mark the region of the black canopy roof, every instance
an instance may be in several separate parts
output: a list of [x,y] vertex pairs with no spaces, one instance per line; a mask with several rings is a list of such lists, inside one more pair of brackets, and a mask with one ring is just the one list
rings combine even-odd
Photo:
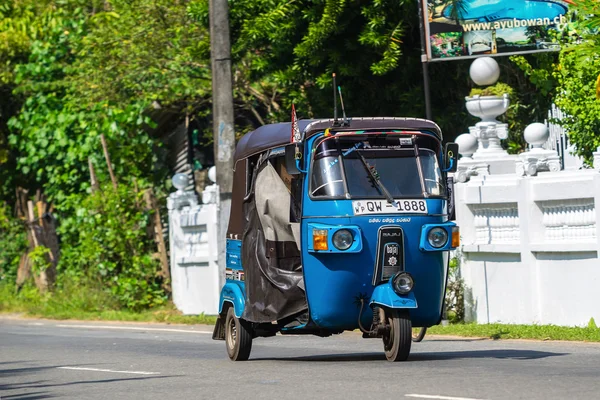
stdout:
[[[285,122],[261,126],[257,129],[243,136],[237,144],[235,155],[235,162],[261,152],[268,149],[286,145],[290,143],[291,133],[291,122]],[[442,141],[442,133],[438,125],[431,121],[423,119],[413,118],[379,117],[371,118],[353,118],[348,126],[335,128],[336,131],[353,130],[390,129],[423,130],[429,131]],[[324,120],[299,120],[299,130],[305,134],[305,138],[308,138],[319,132],[332,127],[333,119],[326,119]]]

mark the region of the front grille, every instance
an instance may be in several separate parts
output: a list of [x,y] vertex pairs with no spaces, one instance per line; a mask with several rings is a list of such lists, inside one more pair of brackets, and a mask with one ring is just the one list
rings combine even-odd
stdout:
[[377,285],[390,279],[396,273],[404,270],[404,235],[401,226],[393,226],[383,226],[379,228],[376,257],[373,278],[373,285]]

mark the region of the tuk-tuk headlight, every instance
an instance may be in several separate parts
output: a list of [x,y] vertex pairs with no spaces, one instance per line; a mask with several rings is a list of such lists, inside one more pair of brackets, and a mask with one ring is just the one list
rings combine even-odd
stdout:
[[332,237],[332,241],[335,247],[340,250],[345,250],[349,249],[352,245],[354,238],[352,232],[346,229],[341,229],[336,231]]
[[398,272],[392,279],[392,287],[395,292],[400,295],[406,295],[412,290],[414,285],[414,281],[411,275],[407,272]]
[[435,248],[440,248],[446,245],[448,241],[448,234],[444,228],[439,227],[435,227],[429,231],[427,238],[430,245]]

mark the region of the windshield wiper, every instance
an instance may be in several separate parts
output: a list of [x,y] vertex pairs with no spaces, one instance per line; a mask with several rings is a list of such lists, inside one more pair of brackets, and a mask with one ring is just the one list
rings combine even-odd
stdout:
[[379,190],[386,198],[389,203],[395,206],[396,203],[392,196],[383,184],[380,179],[380,177],[374,166],[371,166],[364,157],[358,149],[356,149],[356,153],[357,153],[363,165],[367,171],[371,179],[375,184]]

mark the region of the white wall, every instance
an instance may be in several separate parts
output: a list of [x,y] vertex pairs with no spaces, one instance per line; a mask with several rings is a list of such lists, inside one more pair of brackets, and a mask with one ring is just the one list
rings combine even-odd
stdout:
[[571,326],[586,326],[591,317],[600,323],[600,213],[596,212],[600,199],[600,172],[592,170],[543,172],[531,177],[520,177],[511,174],[474,177],[468,182],[455,185],[457,221],[461,229],[461,271],[466,287],[467,319],[483,323],[553,324]]
[[196,314],[216,315],[218,311],[220,285],[217,258],[218,249],[217,242],[217,203],[197,205],[197,198],[194,192],[178,192],[171,194],[168,200],[169,220],[170,260],[172,282],[173,300],[176,307],[185,314]]

